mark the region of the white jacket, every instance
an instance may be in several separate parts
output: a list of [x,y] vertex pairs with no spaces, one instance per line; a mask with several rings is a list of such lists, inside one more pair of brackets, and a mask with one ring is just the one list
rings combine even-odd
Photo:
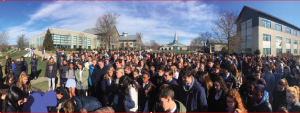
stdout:
[[126,98],[124,105],[126,113],[127,112],[137,112],[138,110],[138,91],[131,85],[129,85],[129,89],[127,90],[129,90],[127,95],[125,95],[125,100]]

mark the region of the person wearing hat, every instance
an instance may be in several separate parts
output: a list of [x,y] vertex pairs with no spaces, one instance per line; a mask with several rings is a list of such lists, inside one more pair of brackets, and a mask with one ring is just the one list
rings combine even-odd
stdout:
[[106,56],[105,59],[105,66],[107,67],[111,67],[112,65],[109,60],[109,56]]

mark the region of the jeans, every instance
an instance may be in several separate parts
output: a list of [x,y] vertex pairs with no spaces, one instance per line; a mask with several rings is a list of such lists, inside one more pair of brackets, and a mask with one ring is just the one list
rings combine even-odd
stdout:
[[51,86],[51,82],[52,80],[53,91],[55,88],[55,78],[48,78],[48,84],[50,88]]

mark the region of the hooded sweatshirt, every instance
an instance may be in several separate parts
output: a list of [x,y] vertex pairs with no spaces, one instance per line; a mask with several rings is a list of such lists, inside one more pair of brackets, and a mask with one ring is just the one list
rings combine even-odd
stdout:
[[280,64],[281,66],[282,67],[274,72],[275,80],[275,90],[278,90],[278,84],[280,80],[284,74],[283,71],[283,67],[282,63]]
[[26,61],[25,60],[24,56],[21,56],[21,59],[22,57],[24,61],[23,62],[24,67],[23,65],[22,70],[22,71],[26,71],[24,72],[28,73],[28,65]]
[[269,94],[265,89],[264,94],[260,102],[258,103],[254,102],[253,108],[254,112],[272,112],[272,108],[270,103],[269,102]]
[[294,78],[291,74],[290,75],[291,71],[289,66],[285,66],[288,68],[289,72],[286,76],[284,73],[282,77],[281,78],[281,79],[285,78],[287,81],[289,85],[290,86],[294,86]]
[[266,83],[266,88],[265,89],[269,94],[271,100],[269,101],[272,102],[273,95],[272,97],[273,90],[274,92],[275,90],[275,85],[276,87],[275,82],[275,76],[270,72],[266,72],[262,74],[262,76]]
[[49,91],[45,93],[41,91],[37,91],[33,93],[27,98],[27,102],[24,105],[22,109],[23,112],[48,112],[47,106],[48,107],[55,107],[57,104],[57,98],[55,92],[52,90]]

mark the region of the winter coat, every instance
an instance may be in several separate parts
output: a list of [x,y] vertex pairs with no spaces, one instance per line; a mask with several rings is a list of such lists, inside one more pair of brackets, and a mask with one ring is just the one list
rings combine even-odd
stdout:
[[23,62],[24,67],[23,65],[22,70],[23,71],[27,73],[28,73],[28,65],[26,61],[25,62],[25,57],[21,56],[21,59],[22,57],[24,61]]
[[288,110],[288,112],[300,112],[300,102],[298,101],[297,101],[292,104],[291,105],[291,109]]
[[12,72],[13,74],[16,67],[15,63],[13,64],[12,65]]
[[191,85],[188,90],[187,88],[186,90],[186,84],[184,83],[181,84],[181,86],[179,86],[179,96],[180,102],[181,102],[186,106],[187,110],[187,112],[206,112],[207,110],[207,102],[204,88],[202,87],[201,87],[200,83],[197,82],[193,76]]
[[278,84],[280,80],[284,74],[282,69],[279,69],[274,72],[275,80],[275,90],[278,90]]
[[169,82],[168,82],[164,80],[162,84],[167,84],[173,89],[175,96],[175,97],[173,98],[178,99],[179,94],[178,96],[179,88],[179,86],[177,82],[173,77],[172,80]]
[[252,107],[254,104],[254,102],[251,94],[250,96],[248,92],[244,92],[241,96],[243,104],[244,104],[246,109],[249,111],[252,111],[250,110],[254,107]]
[[275,84],[275,76],[270,72],[266,72],[268,73],[264,73],[263,72],[262,77],[265,81],[266,82],[266,86],[265,90],[269,93],[269,96],[272,100],[273,96],[273,92],[275,91],[275,86],[279,84]]
[[45,93],[41,91],[37,91],[33,93],[27,98],[27,102],[24,105],[22,109],[23,112],[48,112],[47,106],[48,107],[55,107],[57,104],[57,98],[55,92],[52,90],[49,91]]
[[[88,82],[89,72],[87,68],[83,68],[82,75],[81,84],[82,82],[81,86],[88,86]],[[80,80],[80,69],[76,70],[76,73],[75,73],[77,84],[75,85],[80,86],[79,82]]]
[[[75,79],[75,72],[77,72],[73,69],[68,69],[68,71],[66,71],[66,78],[69,79]],[[73,71],[73,74],[70,73]]]
[[9,58],[6,60],[5,69],[5,74],[9,73],[10,71],[11,68],[12,70],[12,65],[11,58]]
[[[139,82],[138,95],[138,99],[139,111],[144,111],[146,100],[147,102],[146,98],[147,98],[145,94],[145,89],[143,87],[143,82],[141,81]],[[151,81],[148,81],[148,85],[149,84],[152,86],[153,90],[154,92],[156,87],[156,86],[151,83]]]
[[294,86],[294,80],[295,78],[290,74],[291,72],[289,67],[287,66],[285,66],[289,68],[289,72],[288,75],[284,75],[280,78],[283,79],[284,77],[287,81],[289,85],[290,86]]
[[32,58],[30,62],[31,68],[31,72],[36,72],[37,70],[38,63],[37,60],[38,59]]
[[158,76],[154,76],[153,78],[150,78],[150,80],[155,86],[159,88],[161,86],[164,79],[164,77],[162,76],[156,75]]
[[[225,82],[225,83],[228,89],[236,88],[236,90],[239,90],[237,79],[232,73],[229,73],[229,75],[227,79],[225,80],[224,78]],[[223,76],[225,76],[224,74]]]
[[62,79],[66,79],[66,72],[68,71],[69,67],[68,68],[66,64],[65,66],[61,66],[59,70],[60,78]]
[[263,98],[262,96],[261,102],[257,104],[258,103],[254,102],[253,108],[251,112],[272,112],[272,107],[270,103],[269,102],[269,95],[267,91],[265,89],[264,93]]
[[49,66],[48,62],[45,70],[45,77],[51,78],[55,78],[57,75],[57,66],[55,62],[53,65],[52,72],[50,73],[52,73],[50,77],[49,73],[50,74]]
[[[222,93],[219,99],[217,100],[215,99],[215,95],[217,94],[215,90],[214,89],[210,91],[212,92],[208,94],[210,95],[209,96],[207,101],[208,107],[208,111],[211,112],[222,112],[226,111],[227,104],[226,101],[226,92],[222,91]],[[217,105],[218,109],[215,109]]]
[[279,108],[284,105],[286,104],[286,97],[285,99],[286,95],[286,90],[285,90],[281,92],[277,90],[277,92],[276,90],[273,94],[273,99],[272,106],[273,110],[271,111],[278,111],[278,107]]
[[82,108],[85,108],[88,112],[95,111],[97,109],[101,108],[102,106],[102,104],[98,101],[99,100],[95,98],[90,96],[85,97],[81,97],[75,96],[71,98],[75,101],[76,101],[76,105],[74,113],[75,112],[80,112],[78,111]]
[[214,82],[214,79],[219,76],[221,76],[221,73],[216,73],[212,72],[214,73],[209,74],[212,82]]
[[138,90],[136,89],[139,89],[134,87],[136,86],[132,85],[129,85],[128,88],[129,92],[128,90],[128,94],[125,95],[125,100],[124,107],[126,112],[137,112],[138,110]]
[[102,84],[100,82],[102,81],[103,77],[107,72],[107,67],[105,66],[104,65],[102,69],[98,66],[100,65],[96,65],[94,68],[93,73],[91,77],[92,81],[92,85],[95,87],[97,87],[98,83]]
[[[0,64],[0,77],[2,78],[3,76],[2,66]],[[1,83],[0,84],[3,84],[3,80],[1,79],[0,80]]]
[[22,71],[23,66],[24,66],[23,62],[19,61],[17,62],[15,62],[16,67],[14,72],[14,76],[15,78],[19,78],[20,75]]

